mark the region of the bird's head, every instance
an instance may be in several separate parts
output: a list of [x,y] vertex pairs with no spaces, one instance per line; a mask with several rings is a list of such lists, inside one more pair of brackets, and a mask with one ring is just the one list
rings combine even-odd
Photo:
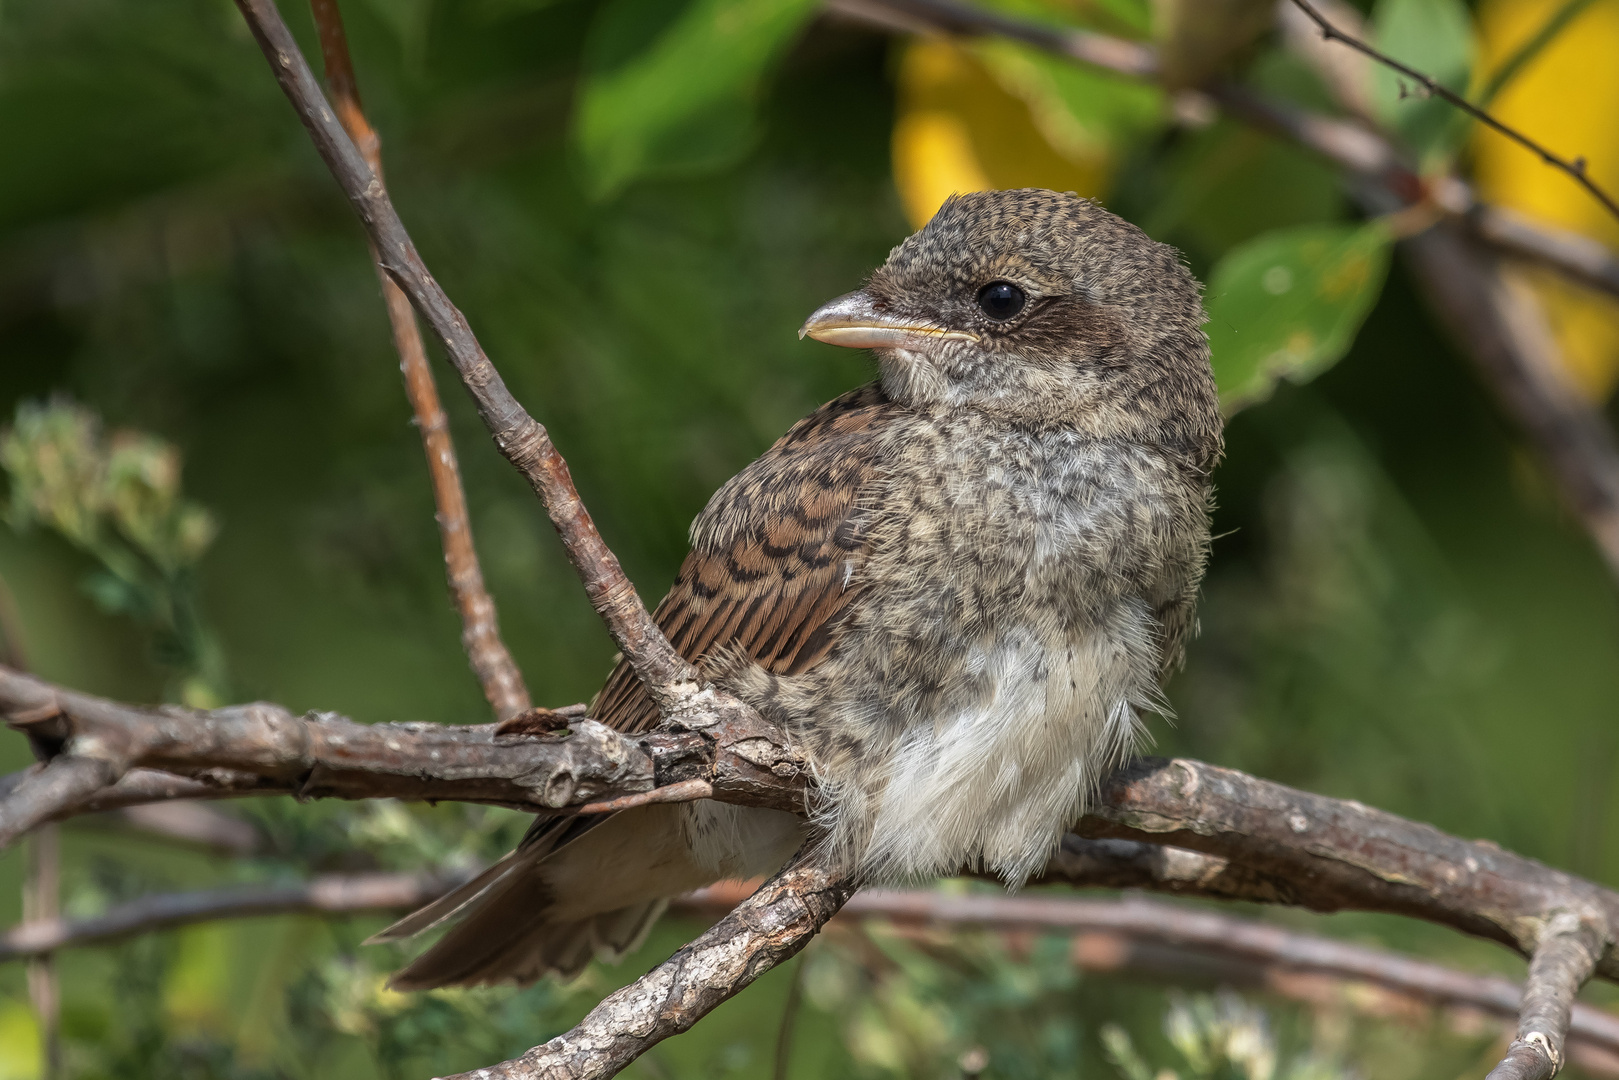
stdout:
[[1220,421],[1198,284],[1173,250],[1086,199],[1044,190],[1025,189],[960,195],[949,199],[926,226],[899,245],[861,290],[833,300],[812,314],[800,333],[827,343],[875,350],[886,393],[897,402],[922,410],[978,409],[1021,426],[1074,428],[1096,436],[1160,443],[1202,458],[1218,452]]

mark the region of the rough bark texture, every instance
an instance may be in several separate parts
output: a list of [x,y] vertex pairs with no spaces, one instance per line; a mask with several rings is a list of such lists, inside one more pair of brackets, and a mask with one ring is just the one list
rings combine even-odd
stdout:
[[[566,810],[693,780],[706,781],[714,797],[743,804],[802,811],[805,801],[803,761],[775,729],[728,709],[696,731],[657,731],[635,741],[591,720],[573,719],[571,728],[548,736],[499,735],[495,725],[360,724],[331,712],[299,716],[265,702],[201,712],[174,706],[138,708],[66,690],[0,666],[0,715],[29,717],[11,724],[58,752],[48,763],[0,781],[0,846],[41,821],[158,799],[289,793],[304,798],[392,798],[481,802],[532,810]],[[688,786],[686,800],[703,793]]]
[[462,1074],[450,1080],[584,1080],[612,1076],[656,1043],[687,1030],[707,1013],[769,969],[795,955],[848,900],[855,886],[800,857],[699,937],[643,978],[607,997],[572,1030],[512,1060]]
[[[1220,856],[1244,868],[1247,890],[1272,893],[1270,900],[1324,911],[1353,910],[1384,911],[1420,918],[1505,943],[1527,956],[1534,954],[1546,925],[1562,912],[1576,911],[1604,930],[1619,923],[1619,894],[1482,841],[1467,841],[1356,802],[1327,798],[1188,759],[1144,759],[1117,772],[1077,831],[1087,836],[1141,839]],[[1619,978],[1619,960],[1608,954],[1596,970],[1606,978]]]

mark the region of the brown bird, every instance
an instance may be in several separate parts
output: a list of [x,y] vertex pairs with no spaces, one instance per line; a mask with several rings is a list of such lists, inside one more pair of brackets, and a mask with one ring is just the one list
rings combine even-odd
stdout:
[[[1198,284],[1173,250],[1085,199],[1022,189],[953,197],[858,290],[811,314],[800,335],[875,352],[881,378],[819,408],[718,491],[691,527],[692,550],[654,616],[674,645],[712,680],[783,724],[811,760],[819,786],[823,852],[870,882],[910,881],[973,867],[994,871],[1015,887],[1042,868],[1101,776],[1134,749],[1142,711],[1160,709],[1160,678],[1182,658],[1209,543],[1210,474],[1223,446]],[[606,819],[540,818],[520,847],[475,881],[389,928],[380,939],[406,937],[458,913],[464,919],[392,981],[402,990],[573,976],[594,957],[634,947],[670,896],[714,881],[776,870],[807,836],[807,824],[791,814],[704,802],[637,808]],[[594,719],[629,733],[650,729],[659,715],[632,670],[620,662],[590,710]]]

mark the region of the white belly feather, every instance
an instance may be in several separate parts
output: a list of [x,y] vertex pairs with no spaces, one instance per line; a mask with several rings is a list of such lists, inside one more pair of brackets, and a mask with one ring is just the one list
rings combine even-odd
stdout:
[[[972,648],[969,663],[983,673],[985,692],[976,700],[954,702],[931,724],[913,726],[890,761],[866,863],[881,878],[915,878],[970,864],[996,868],[1015,885],[1042,869],[1065,830],[1073,823],[1101,771],[1121,759],[1133,746],[1139,725],[1135,708],[1143,704],[1139,667],[1118,644],[1117,627],[1068,639],[1056,628],[1017,627]],[[1146,637],[1147,625],[1138,622],[1129,637]],[[1135,613],[1123,611],[1124,620],[1137,622]]]

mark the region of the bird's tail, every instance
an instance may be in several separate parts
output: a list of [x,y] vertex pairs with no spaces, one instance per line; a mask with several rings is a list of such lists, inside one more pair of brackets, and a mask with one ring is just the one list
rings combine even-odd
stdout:
[[694,864],[682,833],[679,806],[650,806],[622,812],[564,843],[542,836],[516,850],[472,881],[380,932],[371,941],[396,940],[412,936],[459,914],[462,919],[435,944],[390,980],[392,988],[404,990],[514,982],[524,986],[550,974],[566,979],[577,975],[596,955],[612,960],[635,948],[664,909],[667,898],[711,882],[715,875]]

